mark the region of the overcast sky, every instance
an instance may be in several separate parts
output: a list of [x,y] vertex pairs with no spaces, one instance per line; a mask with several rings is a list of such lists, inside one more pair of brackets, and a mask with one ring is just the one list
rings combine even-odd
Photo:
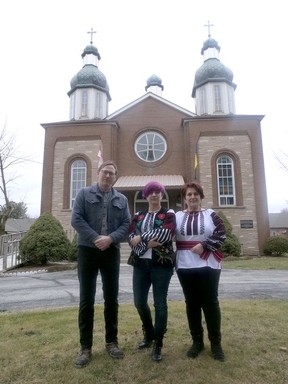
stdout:
[[207,21],[214,25],[211,29],[211,35],[221,47],[220,61],[234,72],[233,82],[237,84],[235,96],[237,114],[265,115],[262,121],[262,132],[269,212],[279,212],[288,206],[288,172],[282,171],[275,155],[288,152],[287,95],[288,84],[286,51],[287,47],[286,6],[284,1],[277,0],[264,2],[259,0],[223,1],[163,0],[17,0],[1,2],[0,11],[0,48],[1,52],[0,69],[1,78],[0,89],[0,127],[6,126],[7,132],[16,133],[20,155],[29,155],[33,160],[18,167],[18,177],[9,190],[11,200],[26,202],[29,216],[38,217],[40,210],[44,132],[40,124],[69,120],[69,100],[70,80],[82,67],[81,53],[90,42],[90,36],[87,32],[92,28],[98,32],[92,38],[101,56],[99,68],[105,75],[109,84],[112,100],[109,104],[109,114],[133,101],[145,93],[146,80],[154,73],[160,77],[164,86],[163,97],[176,104],[195,112],[194,101],[191,96],[195,72],[203,63],[201,48],[208,36]]

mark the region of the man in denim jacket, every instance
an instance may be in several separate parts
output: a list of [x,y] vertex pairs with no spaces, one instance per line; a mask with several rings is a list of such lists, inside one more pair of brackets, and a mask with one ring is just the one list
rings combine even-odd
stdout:
[[112,358],[123,358],[124,354],[118,345],[118,304],[120,257],[120,242],[126,240],[130,221],[130,215],[127,198],[112,187],[116,180],[118,171],[116,164],[112,161],[105,161],[99,168],[98,184],[81,189],[74,202],[71,224],[77,232],[78,251],[78,276],[80,285],[79,322],[80,341],[81,349],[74,363],[77,368],[85,367],[91,361],[92,353],[95,297],[96,291],[96,283],[98,272],[100,272],[102,280],[104,303],[105,332],[106,350]]

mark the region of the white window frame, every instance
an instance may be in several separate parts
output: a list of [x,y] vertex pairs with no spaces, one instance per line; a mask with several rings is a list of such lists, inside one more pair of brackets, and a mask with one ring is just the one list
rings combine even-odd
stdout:
[[235,184],[234,161],[228,154],[222,154],[216,159],[217,176],[218,196],[218,200],[219,206],[235,206],[236,204]]
[[167,143],[164,137],[159,133],[155,131],[147,131],[139,136],[138,137],[135,142],[134,149],[137,156],[142,160],[148,162],[155,162],[161,159],[165,154],[167,150]]
[[72,162],[70,170],[70,207],[72,210],[74,203],[75,199],[78,193],[82,188],[86,187],[87,175],[87,166],[86,162],[82,159],[77,159]]

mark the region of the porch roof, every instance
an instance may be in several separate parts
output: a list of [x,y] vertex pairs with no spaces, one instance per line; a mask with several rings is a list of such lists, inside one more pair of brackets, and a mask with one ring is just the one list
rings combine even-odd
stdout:
[[157,181],[163,185],[164,185],[166,189],[172,189],[181,187],[184,183],[183,175],[146,175],[144,176],[120,176],[114,185],[114,187],[119,190],[142,189],[148,182],[153,181]]

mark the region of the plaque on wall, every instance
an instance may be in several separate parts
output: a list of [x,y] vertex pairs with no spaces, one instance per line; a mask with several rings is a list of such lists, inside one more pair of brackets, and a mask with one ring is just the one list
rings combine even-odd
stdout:
[[253,228],[253,220],[240,220],[240,227],[243,228]]

